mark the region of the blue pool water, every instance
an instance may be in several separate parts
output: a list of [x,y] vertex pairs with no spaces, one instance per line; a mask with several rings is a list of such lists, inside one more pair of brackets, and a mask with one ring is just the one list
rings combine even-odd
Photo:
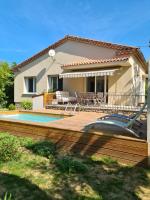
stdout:
[[25,121],[36,122],[50,122],[58,120],[64,118],[62,117],[58,117],[45,115],[31,114],[18,114],[8,115],[4,114],[6,115],[0,115],[0,118],[3,118],[17,120]]

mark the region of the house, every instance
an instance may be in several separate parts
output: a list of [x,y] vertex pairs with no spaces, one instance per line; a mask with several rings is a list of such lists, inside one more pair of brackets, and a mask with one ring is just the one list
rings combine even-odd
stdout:
[[[101,92],[105,94],[136,95],[145,95],[145,82],[147,70],[147,65],[144,57],[141,51],[136,47],[110,43],[72,36],[65,36],[65,37],[41,51],[14,67],[13,70],[15,74],[14,89],[14,100],[17,105],[23,100],[32,99],[33,94],[39,94],[47,91],[60,90],[69,91],[72,95],[76,92]],[[56,53],[54,57],[49,56],[49,50],[54,49]],[[132,103],[127,100],[128,104]]]

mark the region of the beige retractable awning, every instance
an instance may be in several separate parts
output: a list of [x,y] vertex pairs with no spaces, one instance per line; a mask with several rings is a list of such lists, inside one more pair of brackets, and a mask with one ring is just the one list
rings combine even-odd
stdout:
[[72,78],[87,77],[92,77],[99,76],[103,76],[107,75],[110,76],[114,75],[114,72],[119,69],[110,69],[112,70],[108,69],[110,70],[106,70],[92,71],[76,72],[63,73],[59,75],[59,78]]

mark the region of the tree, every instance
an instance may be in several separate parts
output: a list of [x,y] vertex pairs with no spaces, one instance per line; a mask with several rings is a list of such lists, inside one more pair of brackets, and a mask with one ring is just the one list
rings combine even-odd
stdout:
[[0,62],[0,107],[6,107],[8,104],[13,103],[14,95],[14,75],[11,69],[11,65],[10,65],[6,62]]

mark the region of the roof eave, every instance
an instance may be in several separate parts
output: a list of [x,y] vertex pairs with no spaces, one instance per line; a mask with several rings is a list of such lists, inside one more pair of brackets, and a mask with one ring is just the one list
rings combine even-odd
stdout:
[[122,61],[118,61],[114,62],[102,63],[86,64],[77,65],[71,66],[62,66],[61,68],[64,70],[74,70],[81,69],[79,70],[83,69],[87,69],[92,67],[93,68],[100,68],[105,67],[103,68],[107,67],[122,66],[128,66],[132,65],[127,61],[129,60],[126,60]]
[[147,73],[148,70],[148,65],[143,54],[140,50],[141,49],[137,49],[136,53],[134,54],[140,62],[143,67]]
[[84,43],[87,43],[93,45],[100,46],[104,46],[106,48],[118,49],[124,47],[124,48],[137,49],[136,47],[126,46],[127,45],[122,45],[106,42],[99,41],[90,39],[67,35],[63,38],[54,43],[41,51],[37,53],[31,57],[20,63],[16,66],[13,69],[14,72],[18,69],[16,68],[20,68],[27,65],[28,64],[32,62],[41,56],[47,53],[50,49],[54,49],[56,48],[65,42],[69,40],[72,41],[76,41]]

